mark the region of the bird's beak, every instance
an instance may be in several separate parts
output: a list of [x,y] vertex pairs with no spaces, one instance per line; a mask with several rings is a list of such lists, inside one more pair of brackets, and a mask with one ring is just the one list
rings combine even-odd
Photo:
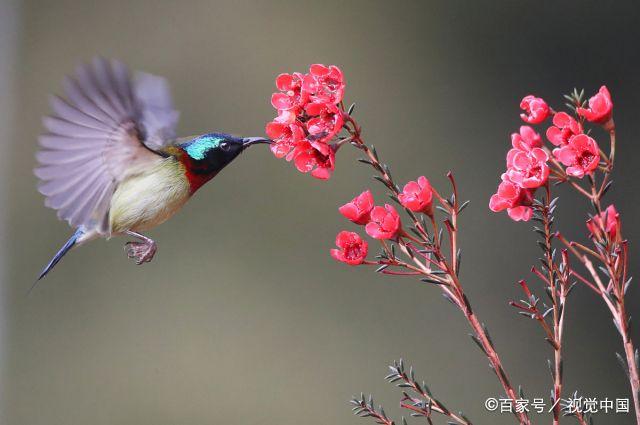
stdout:
[[262,137],[248,137],[242,139],[244,149],[245,148],[249,146],[256,144],[271,144],[273,141],[270,139]]

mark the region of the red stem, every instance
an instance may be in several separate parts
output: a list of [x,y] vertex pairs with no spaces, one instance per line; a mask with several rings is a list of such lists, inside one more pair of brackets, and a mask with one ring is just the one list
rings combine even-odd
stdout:
[[[625,305],[625,286],[627,277],[628,259],[626,243],[623,241],[614,243],[618,248],[608,239],[600,242],[607,244],[606,252],[598,249],[599,254],[580,245],[561,239],[574,255],[580,260],[591,276],[595,285],[573,271],[571,273],[598,293],[609,309],[617,326],[622,339],[628,370],[628,376],[633,398],[636,418],[636,423],[640,425],[640,377],[635,358],[636,350],[631,338],[628,325],[629,319]],[[580,193],[590,200],[599,215],[602,211],[601,199],[613,168],[615,158],[616,140],[615,127],[612,120],[605,125],[610,137],[610,151],[603,175],[603,181],[598,189],[594,178],[591,179],[591,193],[572,185]],[[607,270],[610,278],[606,286],[603,282],[588,256],[577,251],[576,245],[603,263]],[[601,235],[607,235],[606,229],[601,228]],[[603,226],[602,220],[598,220],[598,226]],[[608,297],[609,292],[614,296],[613,300]],[[623,245],[620,253],[619,245]]]
[[[428,216],[433,226],[434,238],[433,246],[429,246],[434,255],[434,261],[446,274],[441,277],[433,275],[428,267],[415,256],[411,254],[411,248],[399,238],[398,244],[418,267],[411,267],[411,270],[421,270],[423,274],[432,279],[446,277],[448,284],[439,286],[443,291],[460,309],[466,318],[508,397],[515,403],[519,397],[510,382],[501,360],[490,340],[485,329],[473,311],[457,276],[458,261],[457,256],[458,245],[457,238],[457,216],[459,212],[459,200],[456,183],[452,174],[448,173],[454,192],[454,203],[450,205],[447,200],[434,190],[435,197],[450,214],[449,220],[445,222],[449,234],[450,250],[450,261],[446,259],[441,250],[441,241],[438,236],[439,230],[433,215]],[[345,114],[346,127],[351,134],[352,143],[365,154],[371,165],[381,176],[384,184],[396,197],[399,192],[391,177],[379,160],[376,153],[363,142],[361,135],[361,128],[351,116]],[[521,425],[530,425],[530,420],[526,412],[513,412]],[[428,234],[414,214],[411,214],[414,227],[423,234],[424,238],[428,240]],[[425,242],[412,238],[413,242],[424,246]]]

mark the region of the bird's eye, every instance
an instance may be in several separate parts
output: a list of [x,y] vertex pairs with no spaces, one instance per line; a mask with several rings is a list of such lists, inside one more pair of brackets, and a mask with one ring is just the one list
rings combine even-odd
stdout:
[[220,145],[220,148],[224,151],[229,151],[231,146],[230,143],[226,142],[222,142]]

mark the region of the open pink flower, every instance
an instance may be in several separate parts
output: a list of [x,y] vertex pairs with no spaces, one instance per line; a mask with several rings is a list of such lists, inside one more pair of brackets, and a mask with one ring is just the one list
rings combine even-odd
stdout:
[[369,222],[370,217],[370,213],[374,206],[374,200],[370,190],[367,190],[356,197],[350,202],[340,207],[339,211],[344,217],[357,224],[363,225]]
[[337,235],[335,243],[338,249],[330,249],[331,256],[336,260],[353,266],[362,264],[365,260],[368,253],[368,243],[360,237],[357,233],[345,231],[342,231]]
[[621,226],[621,221],[618,213],[613,205],[610,205],[606,210],[587,221],[587,227],[593,236],[600,239],[604,231],[608,236],[610,240],[616,240],[618,235],[620,234]]
[[553,118],[553,125],[547,129],[546,135],[550,142],[556,146],[562,146],[567,144],[570,138],[583,132],[582,125],[565,112],[557,112]]
[[403,192],[399,194],[398,198],[401,204],[406,208],[414,212],[422,212],[429,215],[433,213],[432,205],[433,197],[433,192],[429,181],[424,176],[420,176],[416,181],[411,181],[406,184],[403,189]]
[[325,144],[331,140],[342,128],[343,124],[343,120],[342,113],[334,104],[313,102],[306,105],[305,110],[308,115],[312,117],[306,124],[310,136],[310,140],[313,140],[312,144],[318,149],[322,151],[326,154],[326,149],[317,144]]
[[528,126],[521,126],[518,133],[514,133],[511,135],[512,145],[515,148],[523,150],[529,150],[535,147],[542,147],[542,141],[540,136],[532,127]]
[[590,122],[601,124],[606,124],[611,120],[613,105],[610,94],[606,86],[602,86],[599,90],[600,91],[588,100],[589,108],[577,108],[576,112]]
[[304,130],[302,126],[299,122],[295,121],[291,123],[285,123],[273,121],[266,125],[265,132],[275,142],[270,145],[270,149],[277,158],[281,158],[287,156],[287,160],[292,160],[290,154],[298,143],[304,139]]
[[294,159],[294,163],[296,167],[300,172],[307,173],[311,171],[311,175],[316,178],[325,180],[330,178],[335,168],[335,147],[330,145],[327,154],[324,154],[314,147],[307,141],[303,141],[299,142],[292,153]]
[[554,156],[563,164],[567,166],[566,173],[571,176],[581,178],[586,174],[592,173],[597,167],[599,162],[600,157],[599,148],[594,139],[584,134],[580,134],[571,138],[566,145],[553,150]]
[[542,99],[536,97],[532,95],[528,95],[523,98],[520,104],[520,108],[526,112],[519,116],[526,122],[532,124],[537,124],[543,122],[547,117],[549,113],[549,108],[546,102]]
[[496,193],[490,197],[489,208],[494,212],[499,212],[506,209],[510,218],[516,221],[527,221],[531,218],[533,211],[530,206],[533,199],[533,194],[531,190],[523,189],[516,184],[507,180],[503,180],[500,184]]
[[313,101],[323,103],[330,103],[335,105],[341,101],[343,97],[345,85],[344,78],[341,70],[337,67],[333,65],[327,66],[320,64],[315,64],[310,66],[310,72],[304,78],[302,87],[305,91],[309,92]]
[[370,214],[370,221],[365,228],[367,234],[373,238],[378,239],[392,239],[396,237],[400,229],[400,218],[394,207],[386,203],[384,207],[379,206],[374,207]]
[[525,189],[533,189],[541,186],[546,183],[550,172],[547,162],[549,158],[547,154],[543,149],[535,148],[528,150],[522,150],[514,148],[509,151],[507,155],[507,168],[506,175],[510,181]]
[[280,74],[276,79],[276,85],[280,92],[275,93],[272,95],[271,102],[273,107],[278,110],[287,110],[298,109],[304,106],[308,100],[309,93],[302,89],[304,75],[299,73],[289,74]]

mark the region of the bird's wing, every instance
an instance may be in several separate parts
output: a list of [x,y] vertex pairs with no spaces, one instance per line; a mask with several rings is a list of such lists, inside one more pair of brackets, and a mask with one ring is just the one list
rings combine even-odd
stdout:
[[44,118],[43,122],[48,132],[39,138],[41,149],[37,154],[38,167],[34,171],[40,181],[39,190],[46,198],[45,205],[58,211],[58,217],[68,221],[71,226],[97,231],[102,234],[108,233],[108,215],[111,197],[118,183],[147,164],[160,158],[155,152],[175,138],[175,129],[179,114],[173,107],[167,81],[160,77],[141,73],[132,79],[126,66],[120,62],[96,58],[91,63],[78,67],[74,76],[66,77],[64,87],[66,99],[55,96],[51,98],[52,115]]

